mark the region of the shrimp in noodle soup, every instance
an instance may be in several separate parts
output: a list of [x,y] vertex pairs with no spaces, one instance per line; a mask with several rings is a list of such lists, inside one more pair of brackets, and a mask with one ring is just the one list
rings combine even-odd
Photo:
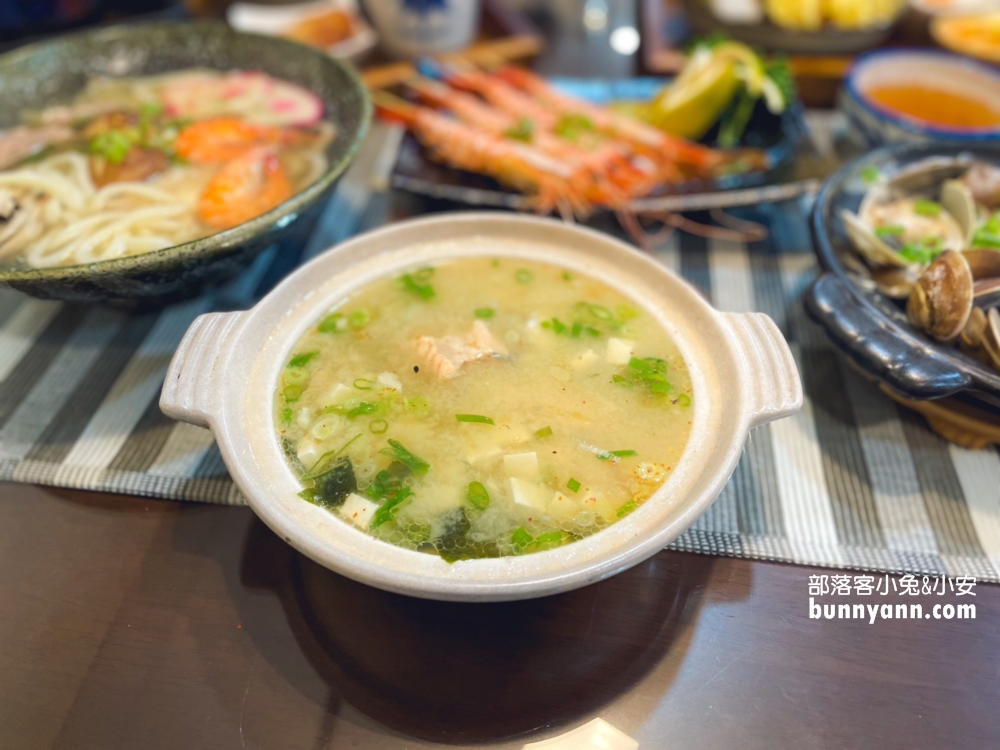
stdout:
[[258,72],[191,69],[158,76],[127,78],[93,78],[72,102],[24,114],[22,124],[0,133],[0,266],[38,268],[85,264],[160,250],[223,231],[267,213],[320,178],[328,167],[326,152],[336,132],[324,115],[322,102],[309,90]]

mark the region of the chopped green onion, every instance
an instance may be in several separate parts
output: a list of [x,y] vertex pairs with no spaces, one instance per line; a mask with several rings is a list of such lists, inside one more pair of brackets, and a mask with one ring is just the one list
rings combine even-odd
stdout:
[[394,520],[396,514],[404,504],[409,503],[412,492],[408,487],[403,489],[385,501],[378,509],[375,513],[369,526],[370,529],[375,529],[387,522]]
[[475,316],[479,318],[486,319],[491,318],[494,314],[494,309],[487,307],[482,308],[477,308],[474,312]]
[[290,385],[304,385],[310,378],[310,374],[307,369],[299,367],[291,367],[286,369],[282,376],[283,384]]
[[579,491],[581,487],[581,483],[577,480],[571,477],[568,481],[566,485],[571,492],[575,493]]
[[371,390],[374,386],[376,384],[375,381],[363,378],[357,378],[353,383],[353,387],[360,390]]
[[390,439],[388,443],[390,447],[381,450],[380,453],[396,460],[408,467],[414,474],[421,475],[426,474],[430,466],[427,462],[408,451],[402,444],[397,441]]
[[420,272],[416,274],[405,274],[399,278],[402,287],[405,291],[415,295],[426,301],[428,301],[437,295],[432,285],[420,282],[417,277]]
[[566,334],[570,329],[557,318],[553,318],[550,320],[542,321],[540,325],[543,328],[547,330],[551,330],[558,335]]
[[616,517],[621,518],[629,514],[634,511],[637,507],[637,502],[633,499],[627,502],[621,506],[616,510]]
[[937,237],[926,237],[916,242],[907,243],[898,251],[901,257],[909,261],[923,265],[930,264],[936,257],[942,253],[944,249],[941,245],[941,239]]
[[500,266],[500,260],[495,258],[491,260],[491,265],[495,268],[496,268]]
[[886,225],[874,228],[874,234],[878,237],[896,236],[901,235],[905,232],[905,227],[901,225]]
[[592,303],[585,303],[587,310],[596,318],[606,322],[614,321],[614,315],[604,306]]
[[314,358],[321,354],[318,350],[309,352],[301,353],[293,357],[288,363],[287,367],[292,368],[299,368],[304,366]]
[[536,547],[539,551],[556,547],[561,546],[568,535],[562,531],[552,531],[540,535],[534,540]]
[[456,419],[458,422],[473,423],[479,423],[491,425],[495,424],[493,419],[486,416],[471,414],[456,414]]
[[517,270],[515,274],[515,280],[519,283],[523,284],[527,284],[531,282],[534,277],[532,272],[526,269],[521,268]]
[[349,419],[355,419],[356,417],[375,413],[379,410],[379,405],[375,403],[365,402],[361,402],[352,407],[345,405],[340,405],[326,408],[328,410],[345,416]]
[[317,327],[318,332],[323,333],[338,333],[346,330],[348,324],[342,313],[333,313],[322,320]]
[[868,166],[861,171],[860,175],[863,182],[868,185],[872,185],[879,181],[881,177],[880,171],[875,166]]
[[484,485],[477,481],[473,481],[468,485],[467,496],[467,500],[475,507],[481,509],[488,507],[490,500],[488,492]]
[[622,305],[617,307],[616,311],[619,318],[623,321],[627,321],[639,317],[639,312],[632,308],[627,306]]
[[503,132],[506,138],[528,142],[532,141],[533,131],[533,121],[525,117],[520,117],[516,125]]
[[122,164],[132,147],[134,141],[122,130],[109,130],[98,135],[90,141],[90,152],[104,158],[112,164]]
[[919,215],[933,218],[938,216],[942,210],[942,206],[938,203],[934,201],[925,199],[920,199],[914,202],[914,211]]
[[542,439],[549,436],[553,434],[552,428],[549,426],[547,426],[538,430],[533,434],[536,439]]
[[562,277],[563,280],[568,282],[573,280],[572,279],[572,275],[568,272],[563,272]]
[[589,118],[582,114],[576,113],[568,113],[561,116],[554,127],[553,132],[558,136],[564,139],[575,142],[585,132],[594,131],[594,124]]
[[283,391],[283,396],[286,402],[293,403],[301,397],[303,390],[301,386],[297,385],[287,385]]
[[376,419],[369,423],[369,429],[374,434],[384,434],[388,429],[388,422],[384,419]]
[[286,425],[289,425],[291,422],[293,414],[293,410],[287,406],[283,408],[281,415],[281,422]]
[[604,461],[629,457],[633,457],[638,455],[637,451],[629,449],[624,450],[606,451],[597,454],[597,458]]
[[685,393],[681,393],[676,400],[676,403],[683,407],[689,407],[691,403],[691,399],[689,395]]
[[348,325],[354,330],[358,330],[364,327],[371,320],[371,316],[369,312],[365,310],[358,310],[349,314],[348,319]]
[[324,473],[334,460],[354,442],[362,436],[362,433],[358,433],[340,448],[334,451],[330,451],[322,455],[312,467],[300,478],[304,481],[310,480]]
[[534,541],[534,537],[523,527],[520,527],[512,533],[511,540],[515,547],[522,550]]

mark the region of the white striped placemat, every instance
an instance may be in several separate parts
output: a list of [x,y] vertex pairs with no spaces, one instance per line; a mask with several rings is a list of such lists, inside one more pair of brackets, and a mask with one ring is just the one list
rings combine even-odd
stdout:
[[[899,407],[858,375],[831,349],[821,331],[806,318],[798,298],[816,272],[801,205],[756,206],[753,217],[769,225],[771,238],[754,246],[677,235],[656,253],[658,258],[699,288],[723,311],[764,311],[776,321],[792,345],[805,384],[806,404],[798,415],[754,430],[734,475],[714,505],[672,547],[683,550],[826,566],[924,574],[971,575],[981,580],[1000,581],[1000,456],[995,449],[973,451],[951,446],[929,431],[920,417]],[[135,315],[34,300],[9,291],[0,291],[0,479],[212,503],[242,504],[208,431],[169,420],[157,408],[158,395],[169,358],[191,320],[205,310],[245,308],[288,270],[288,259],[269,250],[237,281],[204,297],[159,311]],[[309,256],[358,230],[380,223],[387,203],[384,191],[399,131],[378,127],[345,177],[304,254]],[[615,232],[611,221],[600,221],[600,228]]]

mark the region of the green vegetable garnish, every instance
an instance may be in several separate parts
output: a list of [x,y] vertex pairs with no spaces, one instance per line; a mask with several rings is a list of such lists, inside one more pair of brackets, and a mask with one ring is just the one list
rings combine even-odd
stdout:
[[470,504],[479,509],[485,509],[489,504],[490,500],[488,492],[483,484],[477,481],[473,481],[468,485],[467,498]]
[[384,419],[376,419],[369,423],[369,429],[374,434],[384,434],[388,429],[388,422]]
[[411,398],[403,398],[403,407],[405,411],[416,414],[427,414],[430,410],[430,405],[426,398],[422,397],[415,397]]
[[487,307],[482,308],[477,308],[474,312],[475,316],[479,318],[486,319],[491,318],[494,314],[494,309]]
[[322,320],[317,327],[318,332],[323,333],[337,333],[345,331],[348,326],[348,321],[344,317],[342,313],[333,313]]
[[371,320],[371,316],[367,310],[358,310],[349,314],[348,319],[348,325],[354,330],[359,330],[365,326]]
[[974,248],[985,248],[1000,249],[1000,211],[992,215],[976,232],[970,245]]
[[691,399],[689,395],[683,393],[678,396],[675,402],[676,403],[683,407],[689,407],[691,403]]
[[641,359],[632,357],[622,374],[614,375],[611,381],[627,387],[643,386],[653,395],[664,395],[674,390],[674,386],[666,379],[667,364],[665,360],[653,357]]
[[560,137],[570,141],[577,141],[582,134],[586,132],[590,132],[594,130],[594,126],[591,120],[584,115],[575,113],[568,113],[561,116],[552,131]]
[[570,478],[566,485],[571,492],[575,493],[579,491],[581,487],[581,483],[577,480],[573,478]]
[[531,282],[534,278],[532,272],[526,269],[518,269],[515,274],[515,280],[519,283],[523,284],[527,284]]
[[602,321],[607,322],[614,321],[614,316],[610,310],[601,305],[590,303],[584,303],[587,310],[596,318]]
[[396,460],[408,467],[414,474],[421,475],[426,474],[430,466],[427,462],[408,451],[402,444],[397,441],[390,439],[388,443],[390,447],[381,450],[380,453]]
[[491,425],[495,424],[493,419],[487,416],[472,414],[456,414],[456,419],[458,422],[471,423],[479,423]]
[[637,508],[637,504],[634,499],[630,500],[621,506],[616,510],[616,517],[621,518],[632,512]]
[[343,415],[349,419],[354,419],[360,416],[372,414],[378,411],[379,405],[375,403],[365,402],[360,402],[353,406],[339,405],[326,407],[323,411],[327,413],[331,412]]
[[629,449],[624,450],[606,451],[596,454],[598,459],[606,461],[608,460],[617,459],[628,457],[633,457],[638,455],[637,451]]
[[570,335],[574,338],[579,338],[583,334],[595,337],[599,337],[600,333],[597,329],[582,323],[578,321],[573,324]]
[[544,329],[551,330],[558,335],[566,334],[570,329],[563,323],[556,318],[553,318],[549,321],[542,321],[540,325]]
[[552,428],[549,426],[547,426],[538,430],[533,434],[536,439],[542,439],[549,436],[553,434]]
[[515,547],[520,551],[529,545],[534,541],[534,537],[523,527],[520,527],[512,533],[511,540]]
[[305,366],[309,362],[321,353],[318,351],[310,351],[312,352],[301,353],[293,357],[288,363],[287,367],[292,368],[297,368]]
[[343,504],[349,494],[357,490],[357,483],[351,460],[347,456],[342,456],[333,461],[321,473],[316,475],[313,481],[313,486],[306,489],[299,493],[300,497],[312,503],[328,509],[336,508]]
[[616,311],[619,318],[623,321],[628,321],[639,317],[639,312],[630,307],[624,306],[617,306]]
[[290,425],[293,415],[293,410],[289,407],[284,407],[281,414],[281,422],[286,425]]
[[861,171],[860,175],[863,182],[867,185],[872,185],[878,182],[881,178],[881,173],[875,166],[868,166]]
[[537,551],[554,548],[562,545],[569,536],[566,532],[560,531],[553,531],[539,535],[534,541]]
[[435,297],[436,293],[432,285],[426,282],[430,279],[434,272],[434,268],[425,268],[411,274],[405,274],[399,278],[401,285],[404,290],[417,296],[426,301]]
[[112,164],[121,164],[125,159],[133,145],[133,141],[123,130],[109,130],[94,137],[89,144],[91,153],[102,157]]
[[286,402],[293,403],[301,397],[303,390],[301,386],[297,385],[287,385],[283,391],[283,396]]
[[363,435],[358,433],[340,448],[334,451],[330,451],[322,455],[312,467],[301,477],[304,482],[315,478],[323,474],[330,469],[333,464],[334,460],[354,442]]
[[563,280],[568,282],[573,280],[572,279],[572,275],[568,272],[563,272],[562,277]]
[[920,199],[914,202],[914,211],[921,216],[932,217],[937,217],[940,213],[942,209],[941,205],[935,201],[924,199]]
[[516,125],[506,130],[504,134],[506,138],[527,142],[531,142],[533,135],[533,121],[526,117],[520,117]]
[[357,378],[353,383],[353,387],[360,390],[371,390],[376,383],[373,381],[363,378]]
[[944,251],[939,237],[925,237],[916,242],[907,243],[897,252],[905,259],[912,262],[924,265],[931,263],[934,259]]
[[887,225],[874,228],[874,234],[878,237],[897,236],[903,234],[905,230],[905,227],[898,225]]

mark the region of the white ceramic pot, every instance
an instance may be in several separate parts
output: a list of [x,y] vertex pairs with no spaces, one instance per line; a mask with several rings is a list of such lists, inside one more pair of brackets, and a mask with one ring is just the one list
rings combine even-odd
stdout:
[[[609,577],[657,553],[706,510],[724,486],[741,455],[750,428],[799,410],[802,402],[801,384],[789,348],[772,320],[763,314],[719,314],[692,287],[649,257],[606,234],[553,220],[497,212],[448,214],[395,224],[344,242],[297,270],[249,311],[201,315],[191,326],[172,361],[159,403],[167,416],[211,428],[231,475],[253,510],[283,539],[320,564],[363,583],[414,596],[447,600],[492,601],[536,597],[573,589]],[[552,263],[599,279],[626,294],[669,331],[689,368],[693,389],[693,427],[684,454],[666,483],[637,510],[599,533],[556,549],[528,555],[447,563],[438,557],[397,547],[364,534],[338,517],[297,497],[301,485],[287,464],[276,434],[273,416],[274,386],[295,342],[333,302],[377,278],[416,265],[472,255],[520,257]]]

